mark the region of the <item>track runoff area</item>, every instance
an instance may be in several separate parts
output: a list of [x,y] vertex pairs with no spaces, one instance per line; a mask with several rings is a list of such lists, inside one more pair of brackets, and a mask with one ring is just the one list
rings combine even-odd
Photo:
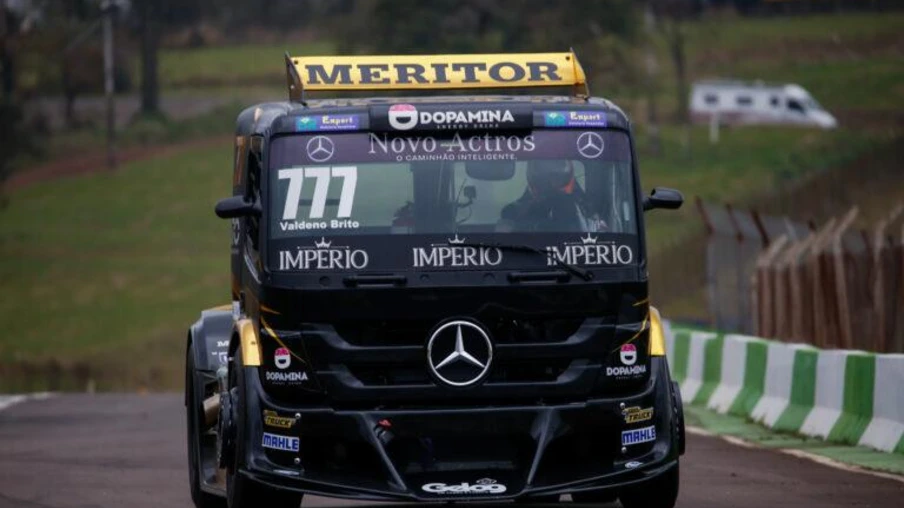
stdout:
[[[99,395],[66,395],[20,399],[0,412],[0,507],[16,508],[93,506],[100,507],[191,507],[186,472],[184,411],[181,394],[146,395],[103,394]],[[681,492],[677,506],[694,508],[788,506],[847,507],[851,506],[898,507],[904,493],[904,482],[840,469],[774,451],[731,444],[720,438],[689,434],[688,451],[682,463]],[[303,507],[354,506],[378,506],[382,505],[306,496]]]

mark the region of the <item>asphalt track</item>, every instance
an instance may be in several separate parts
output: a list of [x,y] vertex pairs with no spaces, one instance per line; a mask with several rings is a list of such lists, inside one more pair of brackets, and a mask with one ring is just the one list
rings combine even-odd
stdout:
[[[183,410],[180,395],[69,395],[23,402],[0,412],[0,507],[32,508],[61,507],[123,507],[132,508],[191,507],[187,483]],[[716,438],[689,435],[688,452],[682,464],[680,507],[890,507],[904,506],[904,483],[835,469],[779,453],[735,446]],[[378,503],[353,503],[342,500],[309,497],[303,507],[370,506]],[[475,508],[482,505],[470,503],[464,506]]]

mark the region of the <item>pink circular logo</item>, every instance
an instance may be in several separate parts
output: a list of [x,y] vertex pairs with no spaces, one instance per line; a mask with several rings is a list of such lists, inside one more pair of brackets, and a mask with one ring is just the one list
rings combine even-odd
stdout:
[[291,363],[291,355],[288,349],[280,347],[275,350],[274,359],[276,366],[280,369],[285,369],[289,367]]

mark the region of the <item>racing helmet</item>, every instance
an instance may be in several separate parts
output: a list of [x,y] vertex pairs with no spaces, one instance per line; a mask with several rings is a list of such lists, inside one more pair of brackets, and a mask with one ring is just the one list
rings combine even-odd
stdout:
[[575,187],[574,169],[570,160],[559,159],[555,160],[528,160],[527,177],[528,185],[533,195],[546,195],[556,193],[572,194]]

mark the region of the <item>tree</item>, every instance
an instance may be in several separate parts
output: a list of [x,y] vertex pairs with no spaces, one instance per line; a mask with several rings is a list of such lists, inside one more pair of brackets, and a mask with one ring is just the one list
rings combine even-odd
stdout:
[[141,83],[141,113],[147,115],[160,115],[159,93],[158,54],[160,39],[161,0],[140,0],[136,6],[139,19],[142,76]]
[[38,153],[38,148],[33,130],[23,120],[22,108],[13,101],[2,98],[0,102],[0,139],[5,140],[0,145],[0,209],[6,206],[6,199],[2,193],[4,183],[13,171],[13,164],[16,158],[28,154],[33,155]]
[[656,97],[658,90],[658,64],[653,37],[655,26],[655,14],[649,1],[645,4],[644,21],[645,38],[644,44],[646,80],[644,88],[647,96],[647,130],[649,138],[650,149],[653,154],[657,156],[661,155],[662,151],[661,137]]
[[18,21],[15,14],[11,11],[7,9],[6,2],[2,1],[0,4],[0,73],[2,73],[2,84],[3,98],[10,101],[16,89],[16,71],[15,52],[16,36],[18,32]]
[[687,69],[685,21],[699,14],[700,10],[700,3],[696,0],[648,0],[651,13],[654,17],[655,23],[666,42],[675,73],[676,89],[675,87],[677,108],[675,114],[676,121],[685,126],[682,143],[686,151],[690,149],[690,117],[688,109],[688,102],[689,86],[687,76]]

